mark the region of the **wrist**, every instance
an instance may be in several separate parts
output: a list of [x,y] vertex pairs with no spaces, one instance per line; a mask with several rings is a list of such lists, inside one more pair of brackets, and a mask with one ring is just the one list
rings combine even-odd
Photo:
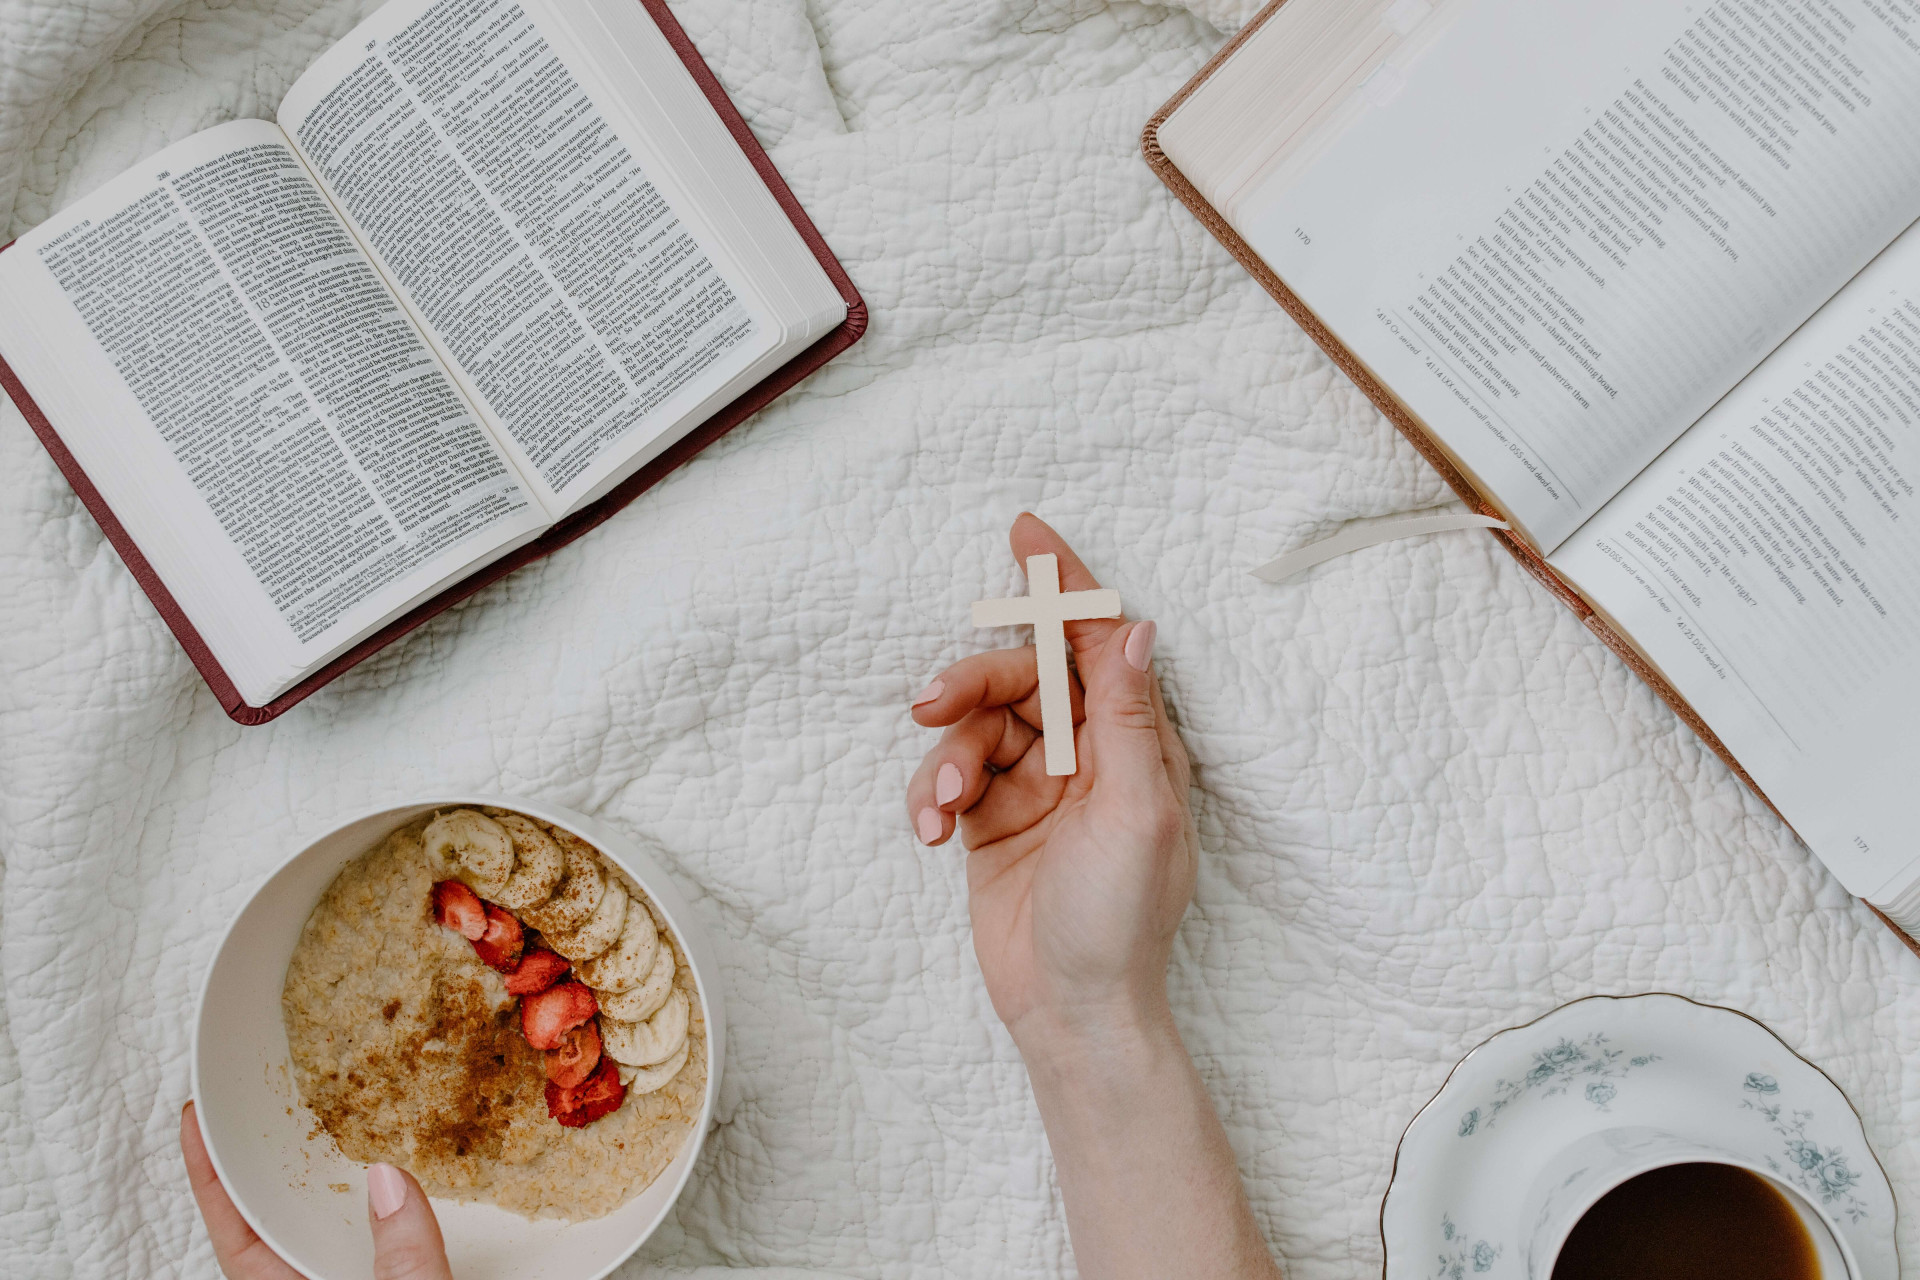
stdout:
[[1035,1008],[1008,1027],[1038,1089],[1064,1074],[1079,1084],[1091,1084],[1110,1073],[1125,1078],[1136,1078],[1143,1064],[1162,1058],[1169,1051],[1184,1058],[1185,1052],[1163,992],[1152,998],[1119,1000],[1109,1003],[1081,1003],[1069,1008]]

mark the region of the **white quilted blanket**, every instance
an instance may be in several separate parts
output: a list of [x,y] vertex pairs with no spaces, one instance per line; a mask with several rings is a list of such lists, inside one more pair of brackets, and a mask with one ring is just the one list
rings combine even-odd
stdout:
[[[753,1267],[855,1276],[1057,1276],[1072,1266],[1048,1154],[1017,1056],[984,1000],[967,933],[958,857],[914,844],[899,795],[927,736],[907,721],[907,697],[940,665],[989,641],[967,625],[967,602],[1015,585],[1003,530],[1022,507],[1055,521],[1136,614],[1159,619],[1164,678],[1194,754],[1205,866],[1175,961],[1176,1008],[1225,1116],[1261,1219],[1298,1280],[1378,1274],[1377,1214],[1398,1132],[1479,1038],[1579,994],[1664,989],[1751,1010],[1845,1086],[1908,1206],[1902,1249],[1920,1260],[1920,967],[1610,655],[1486,538],[1466,533],[1368,551],[1273,588],[1243,571],[1345,520],[1445,503],[1438,479],[1152,178],[1136,152],[1142,122],[1245,15],[1217,1],[1200,13],[1117,0],[684,0],[682,17],[871,303],[873,328],[859,347],[581,544],[508,580],[267,728],[229,723],[10,406],[0,413],[0,995],[0,1232],[10,1276],[212,1276],[174,1146],[193,994],[223,922],[284,852],[346,810],[459,788],[544,796],[656,841],[722,941],[733,1039],[719,1132],[681,1210],[630,1271]],[[0,230],[21,231],[162,144],[230,117],[269,114],[292,77],[372,0],[0,0]]]

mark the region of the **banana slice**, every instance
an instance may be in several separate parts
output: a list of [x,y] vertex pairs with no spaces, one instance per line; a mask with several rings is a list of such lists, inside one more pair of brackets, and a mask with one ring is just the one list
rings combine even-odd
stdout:
[[628,911],[628,892],[618,878],[609,875],[605,880],[604,891],[591,917],[578,929],[553,933],[542,930],[548,946],[568,960],[578,963],[597,957],[608,950],[620,938]]
[[563,933],[586,925],[604,897],[605,882],[597,856],[585,843],[560,840],[566,854],[567,870],[565,876],[547,901],[525,908],[521,913],[523,921],[544,934]]
[[652,917],[642,902],[630,897],[622,931],[617,942],[603,953],[576,965],[576,976],[599,996],[618,993],[640,987],[649,975],[661,943]]
[[662,1063],[649,1067],[636,1067],[623,1064],[618,1067],[619,1078],[630,1095],[644,1095],[658,1090],[672,1080],[686,1064],[690,1051],[691,1041],[683,1041],[678,1051]]
[[[667,939],[660,937],[651,967],[643,982],[633,989],[616,993],[595,991],[601,1011],[615,1021],[638,1022],[647,1019],[660,1009],[673,989],[676,961],[672,946]],[[629,916],[636,908],[630,905]]]
[[641,1067],[657,1064],[668,1059],[686,1044],[690,1019],[690,1001],[684,989],[675,988],[662,1008],[649,1019],[641,1022],[622,1022],[603,1016],[599,1020],[604,1051],[616,1062]]
[[516,912],[546,901],[563,879],[567,863],[566,856],[551,836],[532,821],[521,815],[509,813],[497,817],[496,822],[510,834],[515,856],[515,864],[511,877],[496,895],[496,902]]
[[515,861],[513,840],[502,825],[478,811],[464,809],[438,814],[425,829],[421,838],[428,857],[453,869],[455,875],[475,890],[481,897],[496,900],[501,889],[506,886],[514,870]]

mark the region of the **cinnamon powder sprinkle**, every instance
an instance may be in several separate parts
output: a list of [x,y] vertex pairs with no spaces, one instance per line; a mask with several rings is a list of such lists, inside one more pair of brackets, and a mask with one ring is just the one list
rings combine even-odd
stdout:
[[415,1077],[436,1052],[448,1059],[447,1088],[440,1092],[448,1105],[421,1115],[414,1126],[411,1145],[417,1153],[430,1157],[500,1157],[504,1130],[518,1101],[537,1095],[544,1101],[543,1056],[525,1042],[514,1006],[496,1007],[476,982],[453,990],[437,983],[428,1001],[430,1024],[400,1049],[399,1059]]
[[[345,1072],[345,1086],[319,1089],[308,1103],[322,1124],[347,1153],[359,1148],[389,1150],[396,1141],[412,1160],[445,1161],[474,1157],[499,1159],[517,1108],[528,1099],[539,1098],[544,1111],[543,1056],[528,1045],[520,1031],[515,1005],[502,1005],[476,979],[436,974],[422,1004],[421,1017],[410,1022],[386,1052],[361,1044],[362,1067]],[[400,1004],[395,999],[382,1009],[382,1021],[395,1022],[386,1010]],[[399,1069],[379,1070],[389,1060]]]

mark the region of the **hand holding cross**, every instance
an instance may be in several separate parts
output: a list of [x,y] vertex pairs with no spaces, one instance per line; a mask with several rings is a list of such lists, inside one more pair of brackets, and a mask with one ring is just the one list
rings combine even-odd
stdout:
[[1077,770],[1064,622],[1121,616],[1122,606],[1118,590],[1106,589],[1061,593],[1057,555],[1043,554],[1027,558],[1029,596],[975,602],[971,608],[975,627],[1033,624],[1046,770],[1049,776],[1071,775]]

